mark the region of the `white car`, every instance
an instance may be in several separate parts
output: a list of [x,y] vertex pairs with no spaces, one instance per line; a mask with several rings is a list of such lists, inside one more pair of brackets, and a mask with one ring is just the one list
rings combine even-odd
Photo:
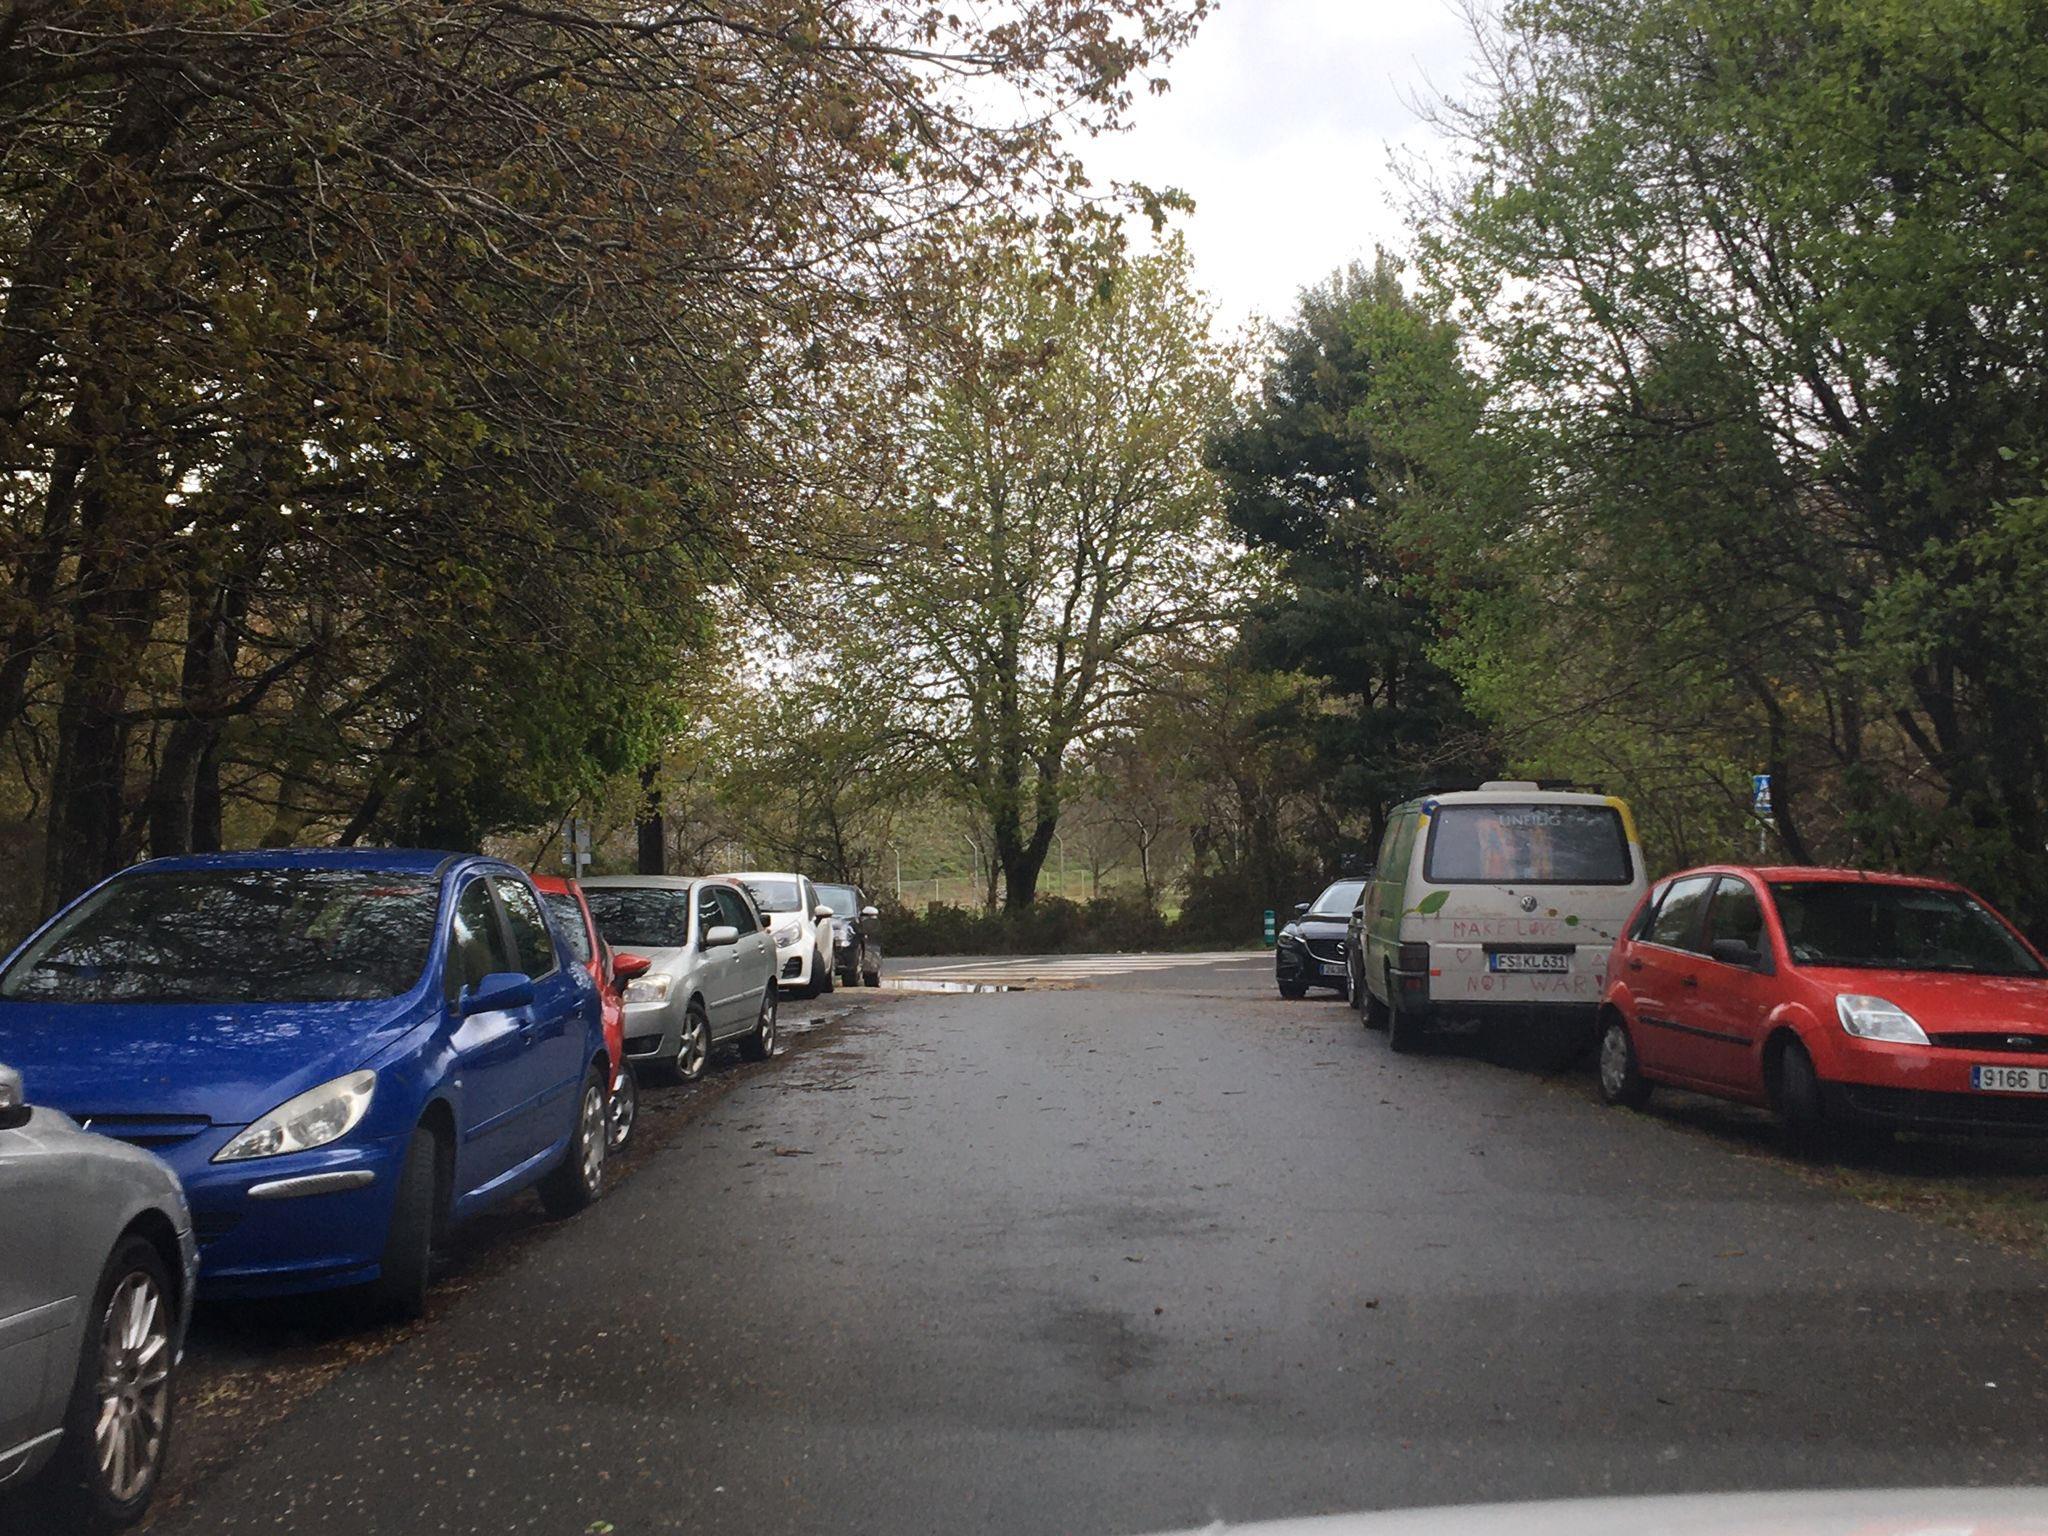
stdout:
[[809,878],[790,872],[750,871],[728,876],[746,887],[763,916],[776,949],[778,982],[786,990],[806,998],[834,990],[832,913]]

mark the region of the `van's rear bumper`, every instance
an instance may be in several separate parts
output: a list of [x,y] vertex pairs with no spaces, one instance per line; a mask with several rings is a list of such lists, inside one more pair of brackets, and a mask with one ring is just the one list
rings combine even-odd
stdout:
[[1589,1030],[1597,1019],[1599,1002],[1536,1003],[1510,1000],[1433,1000],[1422,1002],[1404,998],[1402,1006],[1407,1012],[1419,1014],[1426,1025],[1447,1026],[1461,1023],[1498,1024],[1533,1028],[1583,1026]]

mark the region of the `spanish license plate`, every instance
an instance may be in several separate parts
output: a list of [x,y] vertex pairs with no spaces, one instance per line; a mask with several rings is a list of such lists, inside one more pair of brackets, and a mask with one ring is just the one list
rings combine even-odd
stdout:
[[1978,1091],[2029,1094],[2048,1094],[2048,1068],[1977,1065],[1971,1068],[1972,1088]]
[[1335,962],[1324,961],[1319,963],[1319,972],[1326,976],[1340,976],[1346,974],[1346,968],[1344,964]]
[[1496,973],[1567,973],[1570,968],[1570,954],[1563,952],[1508,952],[1489,952],[1489,969]]

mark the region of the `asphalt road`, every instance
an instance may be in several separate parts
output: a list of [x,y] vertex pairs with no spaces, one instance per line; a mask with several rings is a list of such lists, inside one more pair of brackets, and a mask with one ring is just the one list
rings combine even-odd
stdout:
[[216,1376],[191,1411],[197,1436],[222,1412],[219,1360],[275,1349],[322,1364],[182,1478],[155,1529],[168,1533],[1013,1532],[1127,1533],[1334,1510],[1599,1493],[1863,1485],[2048,1482],[2044,1306],[2039,1266],[1926,1221],[1859,1205],[1764,1153],[1739,1120],[1705,1135],[1686,1117],[1604,1111],[1583,1076],[1549,1076],[1465,1050],[1398,1060],[1338,1001],[1282,1002],[1258,958],[1056,977],[1000,994],[866,993],[864,1008],[758,1068],[726,1063],[598,1207],[559,1227],[516,1218],[466,1253],[426,1322],[403,1334],[306,1340],[209,1324]]

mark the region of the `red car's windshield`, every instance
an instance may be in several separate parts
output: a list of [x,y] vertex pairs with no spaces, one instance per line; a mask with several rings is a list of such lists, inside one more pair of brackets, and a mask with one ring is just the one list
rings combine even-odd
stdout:
[[1963,893],[1930,887],[1904,885],[1791,881],[1774,883],[1772,887],[1791,958],[1804,965],[2028,976],[2042,976],[2044,968],[2002,922],[1980,903]]

